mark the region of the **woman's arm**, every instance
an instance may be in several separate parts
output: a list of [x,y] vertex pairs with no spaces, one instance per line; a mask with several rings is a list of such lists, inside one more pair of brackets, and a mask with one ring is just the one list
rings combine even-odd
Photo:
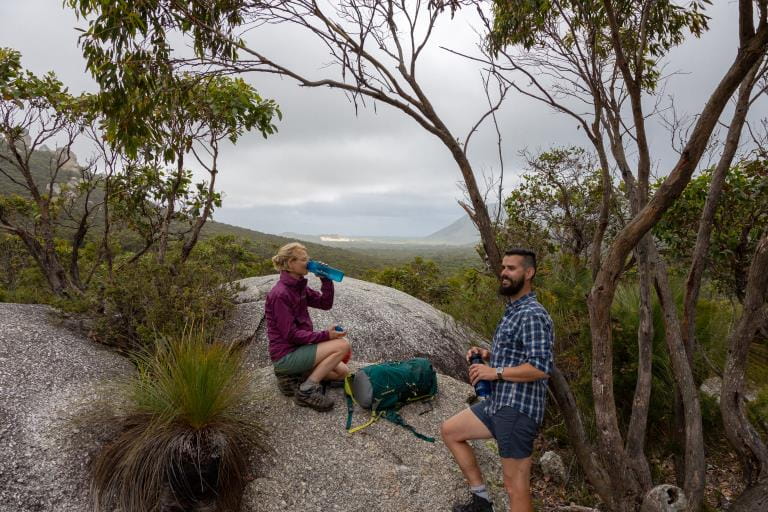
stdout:
[[308,287],[306,288],[307,296],[307,302],[308,306],[324,310],[329,310],[332,308],[334,297],[334,288],[333,281],[327,278],[321,277],[321,291],[318,292]]
[[296,345],[312,344],[330,340],[328,331],[313,331],[300,329],[296,328],[293,311],[290,305],[284,297],[278,297],[273,304],[273,313],[276,328],[279,333],[280,338]]

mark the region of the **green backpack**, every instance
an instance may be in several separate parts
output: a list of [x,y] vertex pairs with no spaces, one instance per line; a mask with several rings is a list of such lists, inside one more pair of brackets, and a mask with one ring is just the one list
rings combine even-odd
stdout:
[[[382,417],[409,430],[419,438],[429,442],[434,442],[434,438],[422,435],[405,422],[397,411],[404,405],[411,402],[431,399],[437,394],[437,382],[436,373],[430,361],[425,358],[415,358],[398,362],[387,362],[368,366],[363,368],[355,374],[351,374],[346,377],[344,385],[348,408],[346,428],[350,434],[368,427]],[[353,402],[371,411],[371,417],[368,423],[352,428]]]

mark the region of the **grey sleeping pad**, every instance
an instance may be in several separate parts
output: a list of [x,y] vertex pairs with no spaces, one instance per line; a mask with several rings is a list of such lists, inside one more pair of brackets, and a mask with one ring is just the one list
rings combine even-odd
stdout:
[[373,391],[369,376],[365,372],[361,371],[356,373],[351,383],[352,393],[355,400],[360,406],[367,409],[371,409],[372,403]]

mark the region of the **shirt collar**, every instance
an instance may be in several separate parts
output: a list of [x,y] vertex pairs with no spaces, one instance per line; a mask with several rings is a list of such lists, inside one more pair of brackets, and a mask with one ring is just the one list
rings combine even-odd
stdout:
[[285,271],[281,271],[279,281],[285,285],[294,288],[304,288],[307,284],[307,279],[303,277],[299,279],[292,276],[289,272],[284,270]]
[[532,291],[527,294],[514,301],[508,303],[506,307],[507,310],[514,310],[531,301],[536,299],[536,294]]

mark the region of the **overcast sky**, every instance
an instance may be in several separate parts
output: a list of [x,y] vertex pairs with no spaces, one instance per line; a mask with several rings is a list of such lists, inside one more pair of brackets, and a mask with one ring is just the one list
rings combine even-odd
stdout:
[[[265,97],[276,99],[285,117],[278,124],[279,133],[266,140],[259,135],[247,135],[234,147],[227,147],[220,164],[219,184],[225,195],[224,207],[217,212],[214,219],[270,233],[293,232],[319,234],[426,236],[464,215],[455,200],[462,198],[459,170],[443,145],[411,119],[383,104],[356,112],[345,96],[334,90],[300,88],[293,81],[254,73],[245,77]],[[96,89],[85,70],[74,27],[86,25],[60,6],[61,0],[0,0],[0,44],[21,50],[24,66],[39,74],[52,69],[73,92]],[[423,56],[422,81],[436,108],[456,136],[462,139],[481,113],[485,101],[477,69],[472,63],[439,49],[438,45],[471,50],[475,40],[468,14],[451,20],[447,15],[439,24],[431,50]],[[701,40],[691,40],[673,52],[667,70],[682,72],[671,79],[665,92],[675,95],[678,110],[698,112],[737,49],[735,0],[714,0],[711,29]],[[589,145],[575,122],[519,95],[509,96],[500,114],[507,178],[510,185],[522,168],[517,152],[525,147],[533,151],[556,145]],[[320,67],[329,60],[311,39],[283,28],[249,33],[248,43],[279,62],[291,62],[315,78],[329,74]],[[489,124],[475,136],[468,152],[477,173],[498,172],[495,137]],[[673,162],[667,132],[659,126],[652,126],[650,134],[659,174]],[[765,100],[753,110],[751,118],[766,116]]]

